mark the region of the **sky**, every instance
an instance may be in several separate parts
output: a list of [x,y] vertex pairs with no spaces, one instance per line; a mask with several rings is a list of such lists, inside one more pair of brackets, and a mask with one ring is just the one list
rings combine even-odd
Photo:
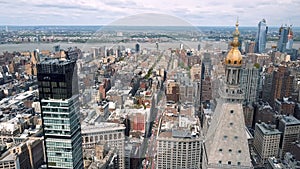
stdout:
[[200,26],[233,26],[239,17],[240,26],[257,26],[258,22],[265,18],[268,26],[273,26],[278,27],[283,24],[292,24],[298,28],[300,25],[300,0],[225,0],[135,0],[0,0],[0,25],[79,25],[111,25],[166,26],[181,26],[185,25]]

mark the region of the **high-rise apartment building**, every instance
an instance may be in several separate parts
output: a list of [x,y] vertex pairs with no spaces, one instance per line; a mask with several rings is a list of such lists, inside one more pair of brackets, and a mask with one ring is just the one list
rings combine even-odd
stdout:
[[267,39],[267,34],[268,28],[266,24],[266,20],[264,19],[258,23],[258,30],[255,41],[255,53],[263,53],[265,51]]
[[292,143],[298,140],[300,135],[300,121],[293,116],[283,116],[280,120],[279,122],[278,129],[282,132],[282,136],[280,142],[280,147],[281,151],[280,153],[281,157],[284,157],[287,152],[291,151],[291,149]]
[[83,167],[82,142],[79,109],[78,83],[77,76],[76,59],[51,59],[49,58],[37,64],[38,75],[37,73],[39,89],[39,95],[42,111],[43,132],[45,141],[46,161],[48,168],[73,169],[82,169]]
[[294,76],[292,76],[287,66],[280,65],[277,71],[276,69],[273,73],[272,84],[271,93],[272,99],[270,104],[272,105],[273,107],[276,99],[281,99],[284,97],[289,97],[292,95],[293,89]]
[[259,67],[255,67],[255,65],[251,63],[249,63],[242,69],[241,76],[241,82],[242,88],[244,95],[244,103],[249,104],[251,104],[257,101],[258,99],[258,90],[260,77],[259,72]]
[[260,123],[262,124],[256,123],[255,128],[254,138],[254,142],[253,144],[255,149],[259,156],[260,160],[260,161],[262,164],[266,163],[269,157],[278,157],[279,149],[279,145],[281,134],[281,132],[277,129],[275,129],[275,126],[272,126],[265,123]]
[[233,41],[231,44],[232,47],[228,53],[225,62],[225,78],[221,80],[221,83],[219,91],[221,99],[217,100],[217,105],[210,125],[204,141],[203,156],[203,169],[205,169],[242,168],[247,169],[252,167],[250,156],[247,136],[245,126],[242,103],[244,98],[244,95],[240,86],[240,78],[242,66],[242,56],[238,48],[239,46],[239,36],[238,23],[236,23],[236,29],[233,34]]

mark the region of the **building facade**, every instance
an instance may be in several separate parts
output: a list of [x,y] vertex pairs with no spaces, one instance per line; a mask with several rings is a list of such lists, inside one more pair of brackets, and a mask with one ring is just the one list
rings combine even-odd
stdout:
[[300,121],[294,117],[292,116],[283,116],[280,120],[279,122],[278,129],[282,132],[282,136],[280,142],[280,147],[281,151],[280,154],[283,158],[286,153],[291,151],[291,147],[293,142],[297,141],[299,139],[300,131]]
[[120,169],[124,169],[125,167],[125,126],[121,124],[105,122],[100,122],[102,123],[97,123],[93,125],[83,125],[82,127],[83,147],[84,148],[93,148],[97,142],[105,142],[112,149],[116,149],[119,157],[119,161],[118,159]]
[[262,164],[266,163],[269,157],[278,157],[279,149],[279,145],[281,134],[281,132],[277,129],[275,129],[275,126],[272,126],[265,123],[260,123],[262,124],[256,123],[254,137],[254,147],[260,158]]
[[254,64],[247,64],[242,70],[241,78],[241,82],[242,88],[244,95],[244,103],[247,104],[252,104],[258,100],[258,92],[260,76],[259,73],[260,72],[258,67],[255,67]]
[[239,36],[238,23],[236,23],[236,29],[233,34],[233,42],[231,43],[232,47],[228,53],[225,62],[225,78],[221,80],[221,84],[219,89],[219,93],[221,98],[217,101],[217,105],[210,125],[204,141],[203,154],[203,163],[202,168],[205,169],[242,168],[247,169],[252,168],[246,131],[242,104],[244,96],[240,87],[240,79],[242,64],[242,56],[239,50]]
[[287,44],[289,40],[288,38],[290,27],[289,28],[286,24],[285,26],[281,26],[279,30],[279,39],[277,45],[277,50],[281,52],[285,52],[287,48]]
[[157,148],[157,155],[156,168],[167,168],[190,169],[199,169],[201,166],[201,150],[202,142],[203,140],[199,137],[192,137],[190,133],[187,132],[182,135],[176,133],[181,133],[173,129],[173,131],[167,131],[163,132],[158,136],[156,144]]
[[47,168],[66,168],[79,169],[83,168],[82,142],[79,109],[78,83],[77,76],[76,60],[71,60],[47,59],[37,64],[38,73],[39,95],[42,111],[42,118],[44,134]]
[[255,53],[263,53],[265,51],[267,39],[267,34],[268,28],[266,24],[266,20],[264,19],[258,23],[258,30],[255,41]]

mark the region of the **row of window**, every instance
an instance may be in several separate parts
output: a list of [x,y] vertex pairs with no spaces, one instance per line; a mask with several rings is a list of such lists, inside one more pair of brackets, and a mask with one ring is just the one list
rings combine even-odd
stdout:
[[68,147],[72,148],[72,147],[71,143],[58,142],[46,141],[47,148],[48,147],[54,147],[52,146],[57,147],[64,147],[64,148]]
[[[220,148],[219,151],[220,152],[222,152],[224,150]],[[232,152],[232,149],[227,150],[230,152]],[[239,153],[241,153],[241,150],[236,151]]]
[[[227,162],[228,165],[232,165],[232,162],[230,161]],[[241,162],[237,162],[237,165],[241,165]],[[222,161],[220,159],[219,164],[222,164]]]
[[[229,137],[226,135],[224,135],[223,138],[226,139]],[[238,136],[234,136],[234,139],[238,139]]]
[[50,83],[52,87],[59,87],[64,88],[62,87],[67,87],[66,82],[54,82],[44,81],[40,81],[38,82],[39,86],[48,87],[50,87]]
[[84,142],[86,143],[90,142],[94,142],[95,140],[95,142],[103,140],[107,140],[110,139],[108,140],[116,139],[120,139],[122,138],[122,134],[120,133],[118,134],[113,134],[103,135],[105,136],[101,135],[100,136],[96,135],[97,136],[84,137]]

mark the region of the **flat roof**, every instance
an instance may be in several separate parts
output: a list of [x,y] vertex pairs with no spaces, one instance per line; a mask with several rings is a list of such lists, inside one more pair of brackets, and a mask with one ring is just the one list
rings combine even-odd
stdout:
[[299,120],[293,116],[283,116],[281,120],[279,121],[281,121],[287,125],[300,125],[300,120]]
[[264,123],[258,124],[258,123],[256,124],[257,126],[264,135],[274,135],[281,134],[281,132],[277,129],[274,128],[270,125]]

